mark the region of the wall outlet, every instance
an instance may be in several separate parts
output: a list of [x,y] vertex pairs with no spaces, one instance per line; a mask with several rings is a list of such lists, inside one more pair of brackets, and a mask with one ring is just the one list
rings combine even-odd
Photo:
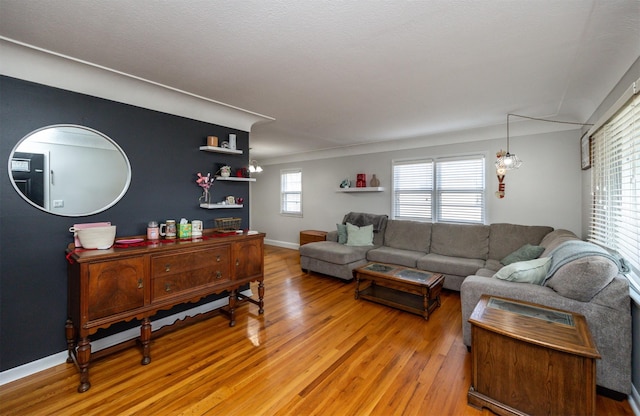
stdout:
[[64,206],[64,200],[53,200],[53,208],[63,208]]

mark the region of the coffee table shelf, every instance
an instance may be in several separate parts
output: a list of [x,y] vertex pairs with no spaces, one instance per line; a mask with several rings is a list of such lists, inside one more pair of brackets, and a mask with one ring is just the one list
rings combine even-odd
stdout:
[[444,279],[443,275],[401,266],[378,263],[370,263],[353,271],[356,280],[355,299],[361,298],[422,316],[428,321],[429,316],[440,304],[440,293]]

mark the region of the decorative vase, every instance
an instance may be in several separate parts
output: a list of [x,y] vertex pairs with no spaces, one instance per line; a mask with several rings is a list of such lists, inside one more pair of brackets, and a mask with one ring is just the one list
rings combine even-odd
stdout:
[[229,177],[231,174],[231,170],[230,166],[223,166],[220,170],[220,175],[223,177]]
[[210,194],[209,189],[203,189],[203,193],[201,197],[199,199],[200,204],[210,204],[211,195]]
[[371,179],[370,182],[370,186],[373,187],[378,187],[380,186],[380,182],[378,178],[377,178],[375,174],[373,174]]

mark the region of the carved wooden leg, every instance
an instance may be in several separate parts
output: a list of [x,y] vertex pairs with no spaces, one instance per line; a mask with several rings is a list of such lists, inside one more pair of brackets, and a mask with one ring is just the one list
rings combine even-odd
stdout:
[[150,318],[144,318],[140,329],[141,331],[140,340],[142,347],[143,359],[142,357],[141,365],[146,365],[151,362],[150,351],[151,329]]
[[264,295],[264,285],[263,280],[260,280],[258,285],[259,303],[259,314],[263,314],[264,312],[264,299],[263,301]]
[[229,326],[231,327],[235,326],[235,306],[237,298],[237,289],[233,289],[230,294],[229,297],[229,317],[230,321]]
[[357,273],[353,273],[356,275],[356,281],[354,298],[357,300],[359,299],[359,295],[360,279],[358,274]]
[[67,343],[68,352],[68,356],[66,362],[69,363],[73,363],[75,354],[76,342],[76,338],[75,329],[71,320],[67,319],[65,326],[65,332]]
[[422,290],[423,300],[423,315],[426,320],[430,319],[429,318],[429,290],[423,286]]
[[80,393],[87,391],[91,386],[89,379],[89,368],[91,352],[91,348],[90,341],[88,337],[82,337],[78,345],[77,353],[77,357],[78,365],[80,373],[80,384],[77,390]]

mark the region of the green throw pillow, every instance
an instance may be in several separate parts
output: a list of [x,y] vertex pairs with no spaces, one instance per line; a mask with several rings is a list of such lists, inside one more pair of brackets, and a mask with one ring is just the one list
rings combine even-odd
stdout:
[[511,253],[505,257],[500,261],[505,266],[516,262],[532,260],[537,258],[544,252],[545,248],[540,246],[536,246],[529,244],[525,244],[517,250]]
[[500,269],[493,277],[496,278],[508,281],[523,283],[528,283],[540,285],[544,282],[547,273],[551,265],[551,257],[544,257],[537,259],[513,263]]
[[347,229],[345,224],[336,224],[337,227],[338,243],[342,244],[346,244],[347,242]]
[[346,224],[347,234],[347,246],[369,246],[373,245],[373,225],[369,225],[360,227],[348,223]]

